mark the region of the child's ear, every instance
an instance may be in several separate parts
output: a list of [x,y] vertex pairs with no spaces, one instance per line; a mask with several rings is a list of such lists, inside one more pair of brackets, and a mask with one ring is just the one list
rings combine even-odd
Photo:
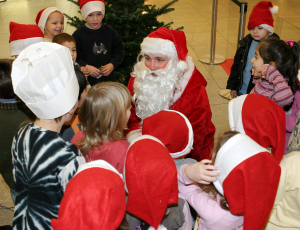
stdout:
[[74,106],[68,113],[69,114],[73,116],[78,106],[78,99],[76,103]]

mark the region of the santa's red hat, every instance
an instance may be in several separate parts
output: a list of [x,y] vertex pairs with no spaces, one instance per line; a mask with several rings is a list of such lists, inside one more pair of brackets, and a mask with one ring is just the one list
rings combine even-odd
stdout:
[[175,159],[183,157],[188,154],[189,154],[192,149],[194,138],[193,130],[191,124],[186,116],[181,113],[177,111],[171,110],[165,110],[157,113],[144,119],[143,124],[142,134],[146,135],[150,135],[155,137],[159,139],[165,146],[168,150],[173,158]]
[[141,55],[150,54],[161,54],[170,58],[174,58],[179,60],[177,67],[182,70],[186,70],[187,67],[186,58],[188,51],[186,43],[186,39],[185,35],[183,31],[173,30],[168,29],[164,27],[162,27],[152,32],[142,41],[141,46]]
[[276,14],[278,11],[278,6],[273,6],[272,2],[270,1],[262,1],[255,5],[250,15],[248,25],[248,30],[257,26],[261,26],[267,30],[269,31],[269,35],[273,34],[274,29],[273,20],[274,22],[272,14]]
[[247,135],[259,144],[265,148],[272,147],[272,153],[276,161],[279,163],[282,159],[284,153],[285,141],[285,114],[283,109],[274,102],[266,97],[261,95],[255,94],[251,94],[247,95],[243,95],[230,101],[228,108],[229,124],[232,131],[237,131],[243,133]]
[[52,219],[51,225],[54,230],[77,229],[103,229],[114,230],[118,228],[124,217],[126,209],[126,204],[124,184],[122,177],[113,166],[102,160],[98,160],[80,166],[77,173],[69,182],[66,187],[66,190],[60,205],[57,219]]
[[258,144],[245,134],[237,134],[229,139],[218,151],[214,165],[219,168],[220,175],[214,184],[218,191],[227,199],[230,210],[233,214],[240,214],[244,215],[244,230],[263,229],[267,221],[272,210],[280,179],[281,169],[278,163],[267,150]]
[[170,154],[163,144],[156,138],[148,135],[147,135],[142,135],[134,140],[130,146],[127,155],[124,170],[124,174],[125,184],[128,192],[127,209],[128,212],[141,219],[156,229],[157,229],[165,214],[168,206],[178,203],[178,191],[177,172],[175,163]]
[[96,11],[100,11],[103,15],[104,18],[105,14],[105,1],[103,0],[78,0],[79,4],[80,4],[80,8],[83,18],[86,19],[89,14]]
[[14,22],[10,22],[10,37],[9,42],[10,44],[11,56],[19,55],[21,51],[22,51],[28,46],[39,42],[43,42],[44,40],[44,36],[40,29],[37,25],[33,25],[19,24]]
[[48,18],[50,14],[56,11],[60,12],[63,16],[63,13],[56,7],[49,7],[45,8],[38,12],[37,16],[35,22],[36,20],[36,23],[40,28],[43,33],[45,33],[45,26]]

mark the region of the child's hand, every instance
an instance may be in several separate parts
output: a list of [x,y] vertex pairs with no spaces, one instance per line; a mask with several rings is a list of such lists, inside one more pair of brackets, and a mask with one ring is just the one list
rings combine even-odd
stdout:
[[237,91],[235,90],[231,90],[230,95],[231,93],[231,98],[233,99],[237,97]]
[[89,72],[88,68],[83,66],[82,65],[81,70],[86,78],[87,77],[90,75]]
[[266,64],[262,65],[262,66],[259,71],[260,74],[261,72],[261,78],[265,78],[266,73],[269,66],[269,64]]
[[107,76],[113,71],[114,67],[112,63],[109,63],[109,64],[102,66],[101,65],[102,69],[101,73],[103,76]]
[[87,68],[89,72],[90,76],[97,78],[98,77],[101,75],[101,71],[97,68],[93,66],[89,65],[86,65]]
[[195,182],[203,184],[209,184],[212,182],[216,181],[218,179],[215,177],[219,176],[219,173],[211,170],[217,170],[219,169],[215,166],[211,165],[210,166],[211,160],[203,160],[201,161],[191,165],[186,166],[185,171],[187,178]]

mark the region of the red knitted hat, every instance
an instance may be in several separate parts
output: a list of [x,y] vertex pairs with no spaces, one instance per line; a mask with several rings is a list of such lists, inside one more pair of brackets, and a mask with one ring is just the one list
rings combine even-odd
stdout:
[[220,149],[217,154],[215,164],[219,169],[220,175],[214,184],[217,189],[227,200],[231,212],[235,214],[240,214],[244,215],[244,230],[263,229],[267,221],[272,210],[280,179],[281,169],[278,163],[267,150],[259,145],[245,134],[237,134],[229,139]]
[[183,157],[189,153],[192,149],[193,143],[194,138],[193,131],[191,124],[184,114],[173,110],[164,110],[166,111],[161,111],[151,116],[144,119],[143,124],[142,134],[150,135],[155,137],[161,141],[165,146],[168,150],[173,158],[177,159],[178,158]]
[[173,30],[168,29],[164,27],[162,27],[152,32],[142,41],[141,46],[141,52],[143,55],[148,53],[155,54],[161,54],[170,58],[179,58],[179,65],[178,67],[186,69],[187,65],[185,61],[188,51],[186,43],[186,39],[185,35],[183,31]]
[[21,51],[25,49],[28,46],[39,42],[43,42],[44,40],[44,36],[40,29],[37,25],[33,25],[19,24],[14,22],[10,22],[10,37],[9,42],[10,44],[11,56],[19,55]]
[[264,96],[256,94],[250,94],[248,95],[243,95],[230,101],[228,106],[229,118],[229,124],[231,129],[247,135],[259,144],[265,148],[272,147],[272,153],[276,161],[279,163],[282,159],[284,153],[285,139],[285,115],[284,111],[281,107],[271,100]]
[[143,135],[136,139],[135,139],[129,148],[126,159],[124,172],[125,184],[128,190],[127,211],[132,214],[141,219],[156,229],[157,229],[164,216],[168,206],[178,203],[178,191],[177,172],[175,163],[167,149],[163,145],[157,138],[147,135]]
[[37,16],[35,22],[36,20],[36,23],[40,28],[43,33],[44,33],[45,29],[45,26],[48,18],[50,14],[56,11],[60,12],[63,16],[63,13],[56,7],[48,7],[46,8],[45,8],[38,12]]
[[86,19],[89,14],[96,11],[100,11],[103,15],[104,18],[105,14],[105,1],[103,0],[78,0],[79,4],[80,4],[80,8],[83,18]]
[[84,165],[85,168],[78,172],[69,182],[66,187],[66,190],[60,205],[57,219],[52,219],[51,225],[54,230],[76,229],[80,230],[97,229],[114,230],[118,228],[124,217],[126,209],[126,203],[124,185],[121,175],[109,164],[102,160],[98,160]]
[[272,14],[276,14],[278,11],[278,6],[273,6],[272,2],[270,1],[262,1],[255,5],[250,15],[248,25],[248,30],[250,30],[250,29],[260,25],[271,33],[273,33],[274,28],[273,21],[274,21],[273,18]]

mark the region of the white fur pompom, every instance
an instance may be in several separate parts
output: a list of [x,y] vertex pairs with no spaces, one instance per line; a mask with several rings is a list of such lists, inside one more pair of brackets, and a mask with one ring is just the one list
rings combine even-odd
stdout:
[[[167,230],[167,228],[163,225],[159,225],[158,229],[157,230]],[[151,227],[147,230],[155,230],[153,227]]]
[[177,65],[178,70],[183,71],[181,72],[185,72],[185,70],[186,70],[188,65],[187,65],[186,61],[179,61]]
[[276,14],[278,11],[279,7],[277,6],[272,6],[274,7],[270,8],[270,12],[273,14]]
[[300,82],[300,70],[299,68],[297,77]]

